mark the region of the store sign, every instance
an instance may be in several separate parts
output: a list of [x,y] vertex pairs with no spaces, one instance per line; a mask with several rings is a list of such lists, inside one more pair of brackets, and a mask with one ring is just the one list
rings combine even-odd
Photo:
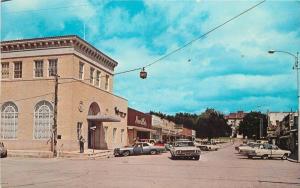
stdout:
[[121,111],[116,107],[114,108],[115,110],[115,114],[121,116],[119,117],[125,118],[126,117],[126,113]]
[[142,117],[140,118],[137,116],[136,115],[135,124],[140,125],[147,127],[147,123],[145,119],[145,118]]

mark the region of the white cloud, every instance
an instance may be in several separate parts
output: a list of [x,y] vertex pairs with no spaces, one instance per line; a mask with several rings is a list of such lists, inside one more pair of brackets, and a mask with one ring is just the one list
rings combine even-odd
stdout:
[[[144,111],[153,110],[175,113],[177,111],[199,112],[207,107],[214,107],[223,111],[228,111],[242,109],[250,110],[265,102],[268,109],[289,109],[294,106],[295,76],[290,68],[293,62],[289,57],[277,54],[271,56],[266,53],[270,48],[294,52],[300,44],[300,28],[292,24],[290,29],[281,30],[277,27],[288,27],[289,21],[299,20],[294,7],[286,3],[267,2],[223,27],[211,33],[205,38],[146,69],[149,77],[145,80],[139,79],[139,71],[116,76],[114,86],[117,94],[127,98],[131,106]],[[117,6],[107,8],[104,4],[110,2],[95,2],[86,0],[80,1],[85,6],[78,6],[79,1],[68,1],[64,3],[74,7],[65,9],[44,11],[37,13],[16,13],[4,18],[4,22],[14,23],[14,27],[10,26],[4,33],[5,38],[42,36],[46,33],[74,32],[82,36],[82,22],[86,22],[87,30],[87,40],[119,62],[116,72],[143,66],[156,60],[166,53],[170,52],[256,3],[252,1],[248,2],[227,1],[222,3],[218,1],[182,2],[146,1],[144,9],[132,15],[127,8]],[[47,8],[58,7],[57,1],[43,1],[31,0],[25,5],[19,4],[5,7],[5,11],[19,11],[23,9],[41,9],[47,4]],[[79,26],[71,25],[78,21]],[[281,5],[287,6],[282,9]]]

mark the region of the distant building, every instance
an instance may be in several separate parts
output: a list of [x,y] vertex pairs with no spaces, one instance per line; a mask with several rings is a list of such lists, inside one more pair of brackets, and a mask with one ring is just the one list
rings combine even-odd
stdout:
[[268,115],[268,138],[273,144],[277,144],[280,148],[289,150],[293,153],[291,154],[296,154],[297,148],[298,132],[298,113],[294,112],[269,112]]
[[242,111],[238,111],[235,113],[231,113],[227,115],[226,114],[224,118],[227,120],[227,124],[231,127],[232,131],[232,137],[237,136],[237,137],[241,137],[243,135],[239,135],[238,131],[237,133],[237,128],[240,124],[240,123],[243,119],[247,113],[246,113]]
[[163,121],[161,117],[155,115],[151,115],[152,119],[152,127],[155,131],[156,132],[152,132],[151,137],[153,139],[155,139],[161,141],[163,140],[162,137]]
[[290,114],[290,112],[269,112],[267,113],[268,123],[267,134],[269,138],[276,138],[280,133],[280,124],[286,116]]

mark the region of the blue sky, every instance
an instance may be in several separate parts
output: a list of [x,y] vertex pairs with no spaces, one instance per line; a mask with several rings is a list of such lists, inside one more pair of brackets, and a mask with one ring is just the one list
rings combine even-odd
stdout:
[[[214,108],[225,113],[240,110],[248,111],[253,110],[288,111],[297,109],[296,71],[292,70],[294,59],[288,55],[278,53],[271,55],[266,52],[271,49],[288,51],[295,54],[300,48],[300,1],[266,1],[265,3],[175,54],[146,69],[148,76],[146,80],[139,79],[139,72],[117,75],[114,79],[114,93],[128,99],[129,106],[145,112],[150,110],[173,114],[177,112],[185,112],[198,113],[203,111],[207,108]],[[73,34],[83,37],[83,25],[86,24],[86,40],[100,50],[119,62],[116,72],[143,66],[154,61],[165,54],[179,47],[257,3],[259,1],[207,1],[203,0],[189,1],[126,1],[73,0],[12,0],[1,5],[1,40],[5,40]]]

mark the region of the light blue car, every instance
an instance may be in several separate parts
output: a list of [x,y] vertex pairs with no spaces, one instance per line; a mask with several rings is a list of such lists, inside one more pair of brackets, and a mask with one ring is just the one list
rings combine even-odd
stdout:
[[153,155],[158,154],[164,151],[166,149],[163,147],[159,146],[155,146],[149,143],[145,142],[139,142],[130,147],[119,148],[115,148],[114,151],[114,156],[123,156],[136,155],[149,154]]

